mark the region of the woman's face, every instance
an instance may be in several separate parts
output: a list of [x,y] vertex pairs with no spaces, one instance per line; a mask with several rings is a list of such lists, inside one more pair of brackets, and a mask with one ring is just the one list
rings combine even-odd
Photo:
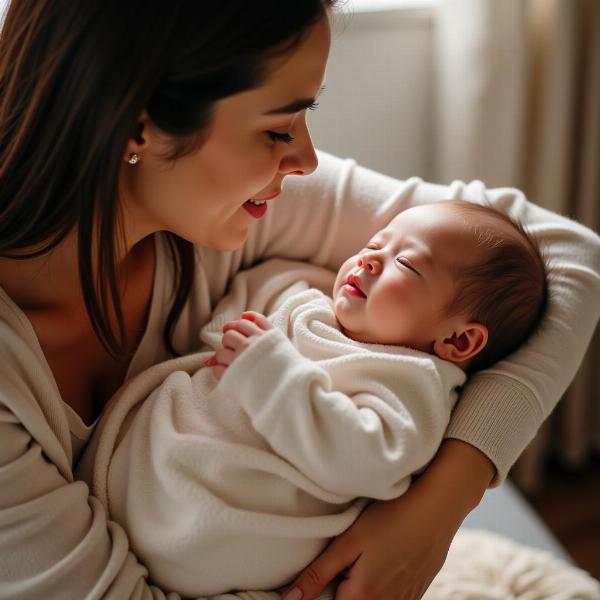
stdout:
[[[265,83],[256,89],[239,93],[217,102],[208,138],[199,150],[170,163],[160,159],[170,150],[169,141],[144,114],[140,120],[143,124],[143,144],[130,140],[125,159],[132,152],[138,153],[141,161],[134,166],[123,162],[122,191],[127,240],[130,247],[154,231],[164,230],[172,232],[193,243],[222,250],[233,250],[243,245],[252,224],[275,199],[270,200],[261,209],[250,205],[247,200],[269,198],[281,192],[284,178],[290,174],[305,175],[315,171],[317,160],[306,122],[306,110],[321,90],[330,44],[330,29],[327,17],[323,17],[291,52],[288,58],[279,62]],[[290,105],[302,99],[304,107]]]

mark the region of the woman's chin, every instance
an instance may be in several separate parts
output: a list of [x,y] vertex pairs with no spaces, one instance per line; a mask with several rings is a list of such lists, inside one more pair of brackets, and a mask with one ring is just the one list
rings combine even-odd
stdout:
[[237,235],[231,235],[201,240],[188,240],[192,243],[199,246],[225,252],[232,252],[242,248],[248,237],[248,230],[241,232]]

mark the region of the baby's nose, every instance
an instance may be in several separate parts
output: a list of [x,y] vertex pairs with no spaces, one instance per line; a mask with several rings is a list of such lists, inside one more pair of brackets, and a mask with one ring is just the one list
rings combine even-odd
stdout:
[[362,267],[368,271],[372,274],[377,274],[380,269],[380,261],[373,255],[366,255],[359,258],[358,265],[360,267]]

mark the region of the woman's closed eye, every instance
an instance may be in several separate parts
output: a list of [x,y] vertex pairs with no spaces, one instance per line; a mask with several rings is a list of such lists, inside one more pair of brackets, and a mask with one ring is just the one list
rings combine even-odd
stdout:
[[292,143],[295,138],[290,135],[290,134],[286,132],[284,133],[280,133],[272,131],[265,132],[269,135],[274,142],[282,142],[288,144]]
[[[266,131],[267,135],[275,142],[282,142],[288,144],[292,143],[296,139],[287,132],[282,133],[273,131]],[[306,108],[309,110],[315,110],[318,106],[318,102],[314,102]]]

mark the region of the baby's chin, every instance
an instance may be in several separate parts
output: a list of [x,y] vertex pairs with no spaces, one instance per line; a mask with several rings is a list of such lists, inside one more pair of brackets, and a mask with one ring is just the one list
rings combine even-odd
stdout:
[[352,329],[352,325],[345,316],[342,311],[335,310],[334,312],[338,323],[343,334],[347,337],[356,341],[367,341],[367,339],[360,333]]
[[342,333],[348,337],[356,341],[371,343],[372,339],[368,331],[361,330],[360,325],[356,323],[356,307],[353,307],[343,295],[334,296],[334,313],[337,321],[340,326]]
[[349,330],[348,329],[347,317],[343,314],[343,310],[340,310],[340,300],[338,299],[334,301],[334,313],[339,326],[342,332],[345,335],[354,339]]
[[344,311],[338,308],[338,302],[334,302],[334,314],[342,332],[345,336],[355,341],[371,344],[390,345],[399,345],[411,347],[415,349],[420,349],[409,343],[384,341],[380,339],[375,335],[371,335],[369,331],[357,330],[357,327],[353,325],[347,315],[344,314]]

